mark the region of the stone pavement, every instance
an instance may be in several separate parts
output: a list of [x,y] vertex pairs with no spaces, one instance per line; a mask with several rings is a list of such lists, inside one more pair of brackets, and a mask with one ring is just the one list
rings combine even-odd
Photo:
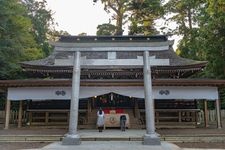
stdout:
[[[122,132],[119,130],[111,129],[107,129],[100,133],[96,130],[79,130],[78,132],[82,139],[82,141],[81,145],[68,146],[62,145],[61,146],[61,142],[56,142],[48,145],[38,150],[62,150],[60,149],[67,150],[119,150],[170,150],[207,150],[207,149],[185,148],[180,148],[172,143],[168,143],[168,141],[162,141],[162,146],[153,146],[143,145],[142,142],[142,138],[145,133],[146,133],[146,130],[131,130],[131,129],[124,131],[126,132]],[[213,132],[208,131],[210,132],[208,134],[212,136],[210,139],[208,135],[206,139],[210,141],[215,140],[215,138],[212,134]],[[191,134],[190,132],[189,134],[185,140],[191,140],[190,134],[194,135],[193,130]],[[174,133],[174,138],[180,138],[182,137],[176,135],[179,134],[175,132],[171,132]],[[185,135],[189,131],[185,132],[184,132],[182,136],[186,136]],[[212,150],[225,150],[225,149],[209,149]],[[203,132],[197,132],[201,134],[202,136]],[[203,137],[201,137],[201,141],[203,141]],[[198,133],[196,137],[199,137]],[[164,132],[167,131],[166,129]],[[176,131],[178,130],[173,130]]]
[[[137,130],[131,129],[126,130],[126,132],[122,132],[118,129],[107,129],[100,133],[95,129],[93,130],[78,130],[79,134],[82,139],[82,145],[76,146],[60,147],[61,145],[59,143],[64,134],[68,132],[68,129],[65,128],[61,129],[57,128],[25,127],[19,129],[15,127],[12,127],[8,130],[4,130],[1,126],[0,131],[0,141],[3,136],[5,141],[17,142],[19,138],[19,142],[56,142],[46,146],[39,150],[67,149],[71,149],[76,150],[76,149],[83,150],[98,150],[111,150],[113,147],[113,150],[125,150],[129,148],[129,150],[133,148],[135,150],[145,150],[146,146],[141,144],[143,135],[146,133],[146,130],[141,129]],[[225,139],[225,128],[217,129],[213,126],[208,128],[185,129],[158,129],[157,131],[161,136],[161,140],[164,142],[208,142],[220,142],[224,143]],[[206,149],[195,149],[185,148],[181,150],[208,150]],[[223,150],[221,149],[209,149],[212,150]],[[57,143],[59,147],[51,147],[49,146],[57,146]],[[152,150],[148,146],[147,147],[148,150]],[[155,146],[153,150],[157,150]],[[223,148],[223,146],[218,146]]]
[[48,145],[40,149],[31,149],[34,150],[91,150],[127,150],[125,149],[130,150],[225,150],[225,149],[205,149],[187,148],[180,148],[172,143],[164,142],[161,143],[161,146],[156,146],[142,145],[142,142],[134,141],[83,141],[81,145],[77,145],[71,146],[73,145],[66,146],[61,144],[61,142],[56,142]]
[[81,150],[127,150],[125,149],[130,150],[181,150],[179,147],[171,143],[166,142],[162,142],[161,146],[155,146],[143,145],[142,142],[132,141],[83,141],[81,145],[67,146],[61,144],[61,142],[58,142],[50,144],[38,150],[41,150]]

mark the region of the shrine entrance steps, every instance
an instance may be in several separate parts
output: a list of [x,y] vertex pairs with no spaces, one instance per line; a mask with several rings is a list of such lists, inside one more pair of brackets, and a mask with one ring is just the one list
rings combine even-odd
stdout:
[[[67,131],[66,129],[62,130],[63,129],[45,129],[41,130],[33,129],[10,129],[8,130],[0,130],[1,134],[0,135],[0,142],[54,142],[61,141],[63,137]],[[95,130],[78,130],[79,135],[81,136],[81,140],[84,141],[139,141],[143,141],[143,135],[147,132],[144,130],[137,130],[129,129],[124,132],[123,132],[119,130],[111,129],[107,129],[105,130],[101,133],[99,133],[97,129]],[[169,130],[163,130],[158,132],[160,135],[161,141],[174,142],[224,142],[225,140],[225,133],[221,129],[219,133],[216,129],[214,133],[208,132],[206,131],[210,129],[205,129],[205,134],[203,134],[203,129],[201,132],[197,133],[197,131],[189,131],[192,129],[185,131],[185,128],[182,135],[182,133],[177,134],[175,129],[171,131]],[[195,134],[193,133],[191,132],[195,132]],[[179,132],[181,132],[180,129]]]

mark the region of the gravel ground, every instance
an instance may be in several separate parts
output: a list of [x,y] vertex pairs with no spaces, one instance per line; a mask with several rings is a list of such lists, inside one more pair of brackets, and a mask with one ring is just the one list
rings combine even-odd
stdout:
[[225,140],[224,143],[173,143],[175,144],[179,146],[179,147],[186,148],[208,148],[221,149],[225,149]]
[[49,143],[32,142],[26,143],[28,142],[15,142],[11,143],[0,143],[0,150],[14,150],[25,149],[40,148],[41,148],[49,144]]

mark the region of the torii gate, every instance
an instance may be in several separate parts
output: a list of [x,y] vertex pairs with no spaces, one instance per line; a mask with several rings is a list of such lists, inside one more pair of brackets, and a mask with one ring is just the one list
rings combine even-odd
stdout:
[[[63,138],[62,143],[64,145],[79,145],[81,142],[80,137],[77,131],[78,121],[79,94],[80,86],[80,77],[81,67],[96,67],[100,65],[103,66],[125,66],[129,67],[132,66],[136,66],[143,67],[144,73],[144,79],[145,101],[146,125],[146,132],[143,143],[145,145],[161,145],[160,139],[159,135],[155,131],[155,121],[152,92],[151,67],[151,66],[156,65],[158,66],[163,65],[169,65],[169,59],[156,59],[153,57],[149,57],[149,51],[163,51],[169,49],[169,41],[163,41],[161,42],[108,42],[74,43],[55,43],[55,51],[64,51],[74,52],[74,56],[73,60],[65,61],[62,65],[73,65],[72,88],[72,92],[70,110],[69,130],[65,137]],[[143,51],[143,58],[131,59],[116,59],[116,51],[132,51],[134,52],[139,51]],[[81,58],[81,52],[85,51],[92,52],[108,52],[108,59],[91,59]]]

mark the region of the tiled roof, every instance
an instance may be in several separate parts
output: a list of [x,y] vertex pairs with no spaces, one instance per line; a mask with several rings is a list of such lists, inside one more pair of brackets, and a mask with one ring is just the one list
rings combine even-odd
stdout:
[[[184,69],[191,70],[200,70],[206,66],[207,62],[205,61],[197,61],[189,59],[179,57],[173,50],[172,47],[173,42],[170,42],[170,45],[168,50],[158,51],[149,51],[150,55],[150,56],[154,56],[159,59],[169,59],[170,65],[168,66],[159,66],[160,70],[180,70]],[[81,42],[87,42],[85,43],[94,42],[107,42],[111,41],[128,42],[126,41],[133,42],[140,42],[138,41],[145,42],[163,42],[167,41],[167,37],[162,35],[163,36],[64,36],[59,40],[58,45],[60,45],[60,42],[66,43]],[[62,52],[54,51],[51,55],[46,58],[38,60],[23,62],[22,61],[21,66],[26,70],[30,70],[42,72],[55,72],[71,72],[72,66],[65,66],[61,65],[59,66],[55,65],[55,59],[66,59],[73,56],[72,52]],[[127,52],[117,51],[116,54],[117,59],[135,59],[139,56],[143,56],[143,52],[137,51]],[[107,52],[86,52],[81,51],[81,56],[85,57],[88,59],[107,59]],[[101,67],[101,69],[104,69],[104,63]],[[107,65],[105,68],[108,69]],[[119,67],[123,68],[123,66]],[[98,69],[100,68],[95,68]]]

